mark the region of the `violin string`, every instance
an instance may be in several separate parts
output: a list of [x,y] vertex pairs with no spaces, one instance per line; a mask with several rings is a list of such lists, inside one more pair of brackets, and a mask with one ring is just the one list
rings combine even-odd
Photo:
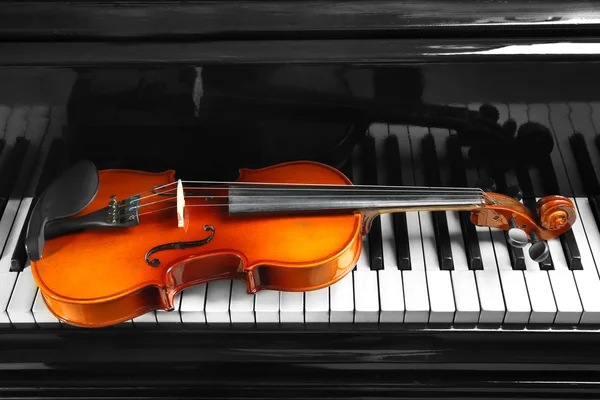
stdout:
[[[312,191],[315,190],[324,191],[322,190],[357,192],[366,189],[375,189],[375,191],[388,191],[393,192],[417,190],[434,190],[455,191],[466,192],[464,191],[482,192],[482,189],[476,188],[432,187],[434,186],[397,186],[375,185],[362,185],[328,184],[286,183],[258,182],[230,182],[208,181],[182,181],[182,183],[203,183],[212,185],[219,184],[232,186],[189,186],[183,188],[194,190],[198,189],[207,190],[224,190],[232,187],[238,190],[250,189],[255,190],[299,190],[303,191],[308,190]],[[154,187],[152,190],[148,190],[135,194],[130,197],[139,196],[146,193],[153,193],[150,195],[142,197],[141,199],[178,190],[173,188],[158,192],[161,189],[178,184],[177,181]],[[244,186],[251,186],[250,188]]]

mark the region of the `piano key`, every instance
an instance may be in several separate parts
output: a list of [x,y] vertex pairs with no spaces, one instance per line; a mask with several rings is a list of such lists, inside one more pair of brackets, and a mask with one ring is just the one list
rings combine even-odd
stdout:
[[231,280],[218,280],[207,283],[205,313],[207,324],[221,324],[225,323],[229,324],[231,322],[229,312],[231,289]]
[[557,310],[554,324],[577,324],[581,317],[583,309],[579,297],[579,293],[572,274],[568,267],[559,239],[555,238],[548,241],[549,250],[552,256],[555,269],[548,272]]
[[324,288],[305,292],[305,320],[306,324],[329,323],[329,287],[322,287]]
[[589,200],[586,198],[577,198],[577,207],[579,212],[580,222],[585,233],[592,255],[596,271],[600,276],[600,232],[599,227],[592,216]]
[[[375,141],[370,131],[363,142],[363,155],[364,159],[362,164],[364,168],[361,178],[360,184],[373,185],[377,185],[379,180],[377,176],[377,157],[375,149]],[[383,269],[383,253],[381,233],[381,218],[375,218],[372,223],[368,236],[369,253],[371,270],[377,271]],[[385,125],[379,124],[375,124],[368,129],[375,130],[387,129]]]
[[[408,245],[408,240],[406,236],[398,242],[395,237],[393,216],[402,215],[406,221],[406,213],[380,214],[383,257],[383,269],[378,272],[380,311],[380,323],[395,323],[402,322],[404,317],[404,297],[402,273],[398,266],[398,260],[409,261],[397,256],[396,242]],[[393,161],[398,169],[400,164],[397,141],[389,142],[389,129],[383,130],[373,130],[377,159],[377,173],[380,181],[387,183],[391,181],[389,177],[390,172],[386,167],[385,158],[389,156],[387,146],[396,146],[395,152],[397,156]],[[405,221],[403,226],[396,230],[401,234],[407,230]],[[401,180],[401,176],[396,181]]]
[[[582,269],[581,256],[573,235],[573,231],[569,230],[560,236],[560,242],[566,257],[567,263],[570,269]],[[545,160],[542,166],[542,170],[545,172],[542,175],[542,179],[546,188],[546,193],[564,193],[568,195],[569,193],[562,192],[559,188],[554,175],[553,177],[555,169],[551,160]]]
[[584,204],[588,199],[576,198],[571,198],[575,205],[578,211],[578,221],[572,227],[576,241],[581,253],[583,270],[572,270],[576,282],[583,308],[583,313],[580,322],[582,324],[593,324],[600,323],[600,299],[597,294],[600,293],[600,281],[593,257],[588,244],[584,226],[588,227],[595,223],[591,217],[591,221],[586,221],[584,215],[580,209],[580,204]]
[[[354,303],[355,307],[354,320],[355,323],[369,323],[378,322],[379,318],[379,292],[377,270],[375,270],[369,265],[375,258],[370,256],[371,246],[369,246],[369,238],[372,232],[362,237],[362,250],[355,268],[353,272],[354,296]],[[366,154],[373,151],[374,147],[362,146],[357,148],[354,154],[355,160],[353,173],[356,184],[365,184],[367,171],[361,168],[360,157],[366,158],[369,157],[374,158]],[[379,245],[381,245],[381,239],[379,236]],[[380,246],[375,246],[376,250]],[[379,217],[375,220],[379,221]],[[382,253],[380,257],[382,260]]]
[[356,269],[353,273],[355,311],[354,322],[359,323],[367,323],[378,322],[379,318],[379,295],[377,271],[371,270],[369,266],[369,252],[367,238],[363,236],[363,249],[357,263]]
[[[463,240],[465,244],[465,248],[468,266],[469,270],[481,270],[483,267],[480,249],[478,241],[478,236],[475,227],[470,220],[470,212],[460,212],[458,213]],[[465,173],[465,168],[460,146],[457,138],[455,134],[451,134],[447,141],[447,145],[450,161],[451,159],[451,178],[453,186],[467,187],[468,185]]]
[[[41,155],[41,161],[38,165],[40,174],[32,179],[32,184],[34,191],[31,195],[36,197],[28,208],[28,213],[26,219],[28,221],[38,199],[45,188],[60,171],[58,167],[61,163],[60,160],[65,157],[64,150],[64,142],[60,139],[51,140],[52,144],[48,146],[48,150],[45,157]],[[11,271],[17,271],[21,270],[27,258],[26,251],[24,243],[26,234],[26,226],[22,230],[11,258]],[[53,134],[51,126],[48,135]],[[44,143],[45,145],[48,139],[45,137]]]
[[206,294],[208,283],[203,283],[197,284],[188,287],[181,292],[182,294],[180,309],[181,320],[185,328],[186,327],[203,327],[207,324],[205,311],[206,299]]
[[31,328],[35,327],[35,320],[32,311],[33,306],[37,292],[37,286],[34,280],[31,268],[27,267],[24,271],[19,273],[7,308],[7,312],[12,324],[18,328]]
[[257,324],[278,324],[280,321],[279,317],[280,303],[280,291],[264,289],[259,291],[255,295],[255,316]]
[[[588,103],[580,102],[573,102],[568,104],[570,109],[569,117],[574,132],[580,132],[584,137],[586,146],[590,149],[594,147],[594,139],[596,134],[592,119],[592,109]],[[594,157],[591,159],[592,163],[592,170],[589,172],[598,177],[600,173],[600,157]]]
[[156,316],[159,326],[169,327],[170,326],[181,326],[182,321],[181,320],[180,310],[181,308],[182,298],[184,293],[183,291],[177,293],[174,298],[174,309],[169,311],[165,310],[156,310]]
[[[4,211],[6,211],[8,204],[11,200],[11,195],[14,189],[15,183],[17,180],[20,168],[25,158],[29,144],[29,140],[21,137],[16,139],[14,147],[8,151],[9,155],[5,163],[0,170],[0,215],[3,215]],[[19,195],[13,201],[21,200]],[[0,222],[0,231],[2,226]]]
[[426,277],[429,296],[430,308],[430,312],[429,323],[451,323],[454,319],[455,308],[450,271],[441,270],[437,255],[435,237],[431,212],[419,212],[420,217],[423,248],[426,270]]
[[[394,236],[396,251],[397,265],[400,270],[410,270],[410,251],[408,239],[407,221],[405,213],[394,213],[392,216],[393,220]],[[384,150],[384,157],[387,175],[386,184],[394,186],[403,186],[402,169],[398,145],[398,141],[395,135],[388,135],[385,141]]]
[[380,323],[400,323],[404,321],[404,304],[402,271],[395,269],[385,269],[379,272],[380,303],[381,301]]
[[132,319],[132,321],[135,327],[146,327],[156,325],[158,323],[155,311],[150,311]]
[[453,259],[455,268],[451,273],[453,288],[455,306],[456,308],[454,322],[457,324],[474,324],[478,322],[480,313],[479,298],[474,273],[469,270],[465,246],[460,228],[460,224],[459,213],[455,211],[446,211],[447,215],[451,248],[453,255]]
[[[450,270],[454,269],[447,221],[445,212],[430,212],[431,216],[435,240],[435,244],[438,255],[439,268],[442,270]],[[416,181],[417,185],[425,185],[433,187],[437,187],[442,186],[440,174],[440,164],[438,160],[436,146],[434,136],[430,133],[423,139],[421,144],[422,148],[422,161],[424,165],[425,178],[423,182]]]
[[[408,239],[411,258],[411,270],[402,271],[402,277],[404,285],[405,323],[416,323],[425,324],[429,322],[430,306],[423,251],[419,216],[419,212],[407,212],[406,216],[408,231]],[[407,173],[403,177],[403,181],[407,186],[414,185],[415,179],[414,175],[407,172],[413,170],[412,163],[411,144],[408,127],[404,126],[396,126],[390,126],[390,132],[396,136],[399,144],[400,158],[402,166],[402,171]]]
[[[297,324],[303,324],[305,320],[304,310],[305,292],[281,292],[280,301],[280,319],[282,324],[293,324],[294,327]],[[258,320],[258,313],[257,318]]]
[[[530,106],[530,115],[533,120],[541,123],[548,127],[553,134],[556,143],[548,157],[542,160],[539,170],[541,174],[545,194],[551,194],[558,193],[566,195],[572,195],[571,187],[565,183],[569,182],[565,165],[574,165],[569,161],[573,159],[571,152],[565,147],[566,153],[561,154],[558,137],[554,131],[554,125],[551,123],[548,106],[544,104],[534,104]],[[566,257],[565,259],[569,269],[582,269],[581,256],[572,230],[569,230],[559,237],[559,241]],[[560,114],[553,119],[555,123],[561,121]],[[556,268],[556,263],[553,256],[557,253],[552,253],[554,267]],[[568,120],[567,119],[566,113],[561,120]],[[561,126],[564,130],[567,126]],[[569,143],[568,138],[565,143]]]
[[353,290],[354,286],[353,277],[353,273],[349,273],[343,278],[330,286],[330,323],[352,323],[354,319],[354,294]]
[[32,311],[36,324],[41,328],[56,328],[60,327],[60,323],[59,319],[54,316],[49,310],[47,306],[39,289],[37,289]]
[[[255,295],[247,292],[246,283],[240,279],[233,279],[232,284],[231,294],[230,313],[231,321],[233,325],[246,324],[254,324],[255,322],[254,306],[255,302]],[[282,295],[282,297],[282,311],[284,304]],[[283,321],[283,310],[282,312],[282,323]]]
[[511,266],[505,238],[503,231],[492,229],[491,232],[493,244],[497,262],[500,280],[504,296],[506,313],[505,314],[504,323],[509,324],[525,324],[529,322],[531,311],[531,307],[523,272],[518,270],[514,270]]
[[6,132],[7,125],[11,112],[11,108],[5,105],[0,105],[0,139],[4,139]]

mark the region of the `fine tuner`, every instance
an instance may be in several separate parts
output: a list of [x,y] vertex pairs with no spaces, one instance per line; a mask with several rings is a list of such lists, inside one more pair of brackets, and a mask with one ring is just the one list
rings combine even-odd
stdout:
[[84,160],[75,164],[49,185],[36,204],[29,221],[25,243],[34,278],[50,311],[66,323],[86,327],[98,327],[116,324],[154,310],[173,310],[175,294],[190,286],[220,279],[242,279],[249,294],[265,289],[296,292],[316,290],[333,284],[351,272],[362,251],[362,236],[368,233],[375,218],[384,213],[427,211],[453,211],[470,212],[470,220],[474,225],[504,230],[511,246],[523,247],[530,243],[529,255],[537,262],[548,257],[547,240],[560,236],[570,228],[577,218],[570,199],[560,196],[548,196],[538,200],[534,213],[522,203],[520,189],[512,188],[504,194],[496,193],[493,181],[481,182],[479,188],[355,185],[340,171],[324,164],[306,161],[284,163],[257,170],[241,169],[238,180],[230,182],[176,180],[173,169],[159,173],[116,169],[98,171],[93,163]]

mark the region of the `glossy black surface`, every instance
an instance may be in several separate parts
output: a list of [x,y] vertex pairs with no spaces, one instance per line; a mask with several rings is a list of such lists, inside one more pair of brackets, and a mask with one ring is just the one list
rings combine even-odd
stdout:
[[[352,150],[366,139],[371,124],[412,125],[456,131],[447,143],[450,163],[440,160],[455,185],[476,185],[463,174],[466,167],[491,175],[524,173],[533,182],[523,193],[527,199],[555,193],[588,198],[597,221],[599,193],[600,152],[597,147],[600,120],[597,40],[598,8],[593,2],[432,2],[146,2],[90,2],[0,3],[0,106],[43,105],[67,111],[59,167],[48,168],[44,179],[81,158],[92,159],[99,168],[175,169],[182,179],[236,179],[238,168],[255,168],[297,159],[319,160],[341,169],[352,179]],[[530,327],[498,330],[372,325],[357,327],[322,326],[304,330],[248,327],[200,330],[120,327],[98,330],[35,327],[26,330],[15,324],[0,329],[0,389],[3,397],[212,397],[381,398],[385,397],[426,398],[597,398],[600,391],[600,335],[597,327],[531,331]],[[463,236],[470,270],[482,269],[479,241],[467,214],[461,214]],[[406,236],[406,218],[394,216],[399,269],[410,269],[410,253]],[[570,267],[577,270],[581,258],[572,234],[560,238]],[[22,155],[0,165],[0,176],[11,176],[23,157],[19,146],[8,142],[4,151]],[[389,154],[387,168],[389,181],[377,184],[402,184],[399,155]],[[449,259],[443,221],[437,222],[440,259]],[[377,269],[381,238],[371,240],[371,266]],[[513,260],[516,269],[522,269],[519,253]],[[455,157],[460,147],[472,157]],[[572,147],[573,132],[581,147]],[[524,124],[529,119],[542,125]]]

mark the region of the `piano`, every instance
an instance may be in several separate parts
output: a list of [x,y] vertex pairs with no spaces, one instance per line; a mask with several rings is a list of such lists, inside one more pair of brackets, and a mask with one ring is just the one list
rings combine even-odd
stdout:
[[[600,9],[590,1],[492,2],[308,1],[225,1],[212,2],[3,2],[0,9],[0,390],[3,398],[115,398],[119,397],[298,398],[598,398],[600,389],[600,83],[598,77]],[[576,205],[578,219],[571,232],[548,242],[550,258],[537,264],[527,250],[512,247],[503,232],[472,226],[460,212],[422,212],[381,216],[363,241],[363,253],[351,274],[329,287],[305,293],[263,291],[249,296],[240,281],[219,281],[190,287],[178,295],[175,310],[151,312],[121,324],[101,329],[75,328],[56,319],[46,308],[31,273],[23,245],[29,214],[45,186],[68,166],[85,157],[101,168],[174,169],[181,178],[235,180],[239,168],[258,168],[283,161],[310,159],[338,167],[356,184],[483,187],[512,195],[531,208],[538,198],[552,193],[570,197]]]

